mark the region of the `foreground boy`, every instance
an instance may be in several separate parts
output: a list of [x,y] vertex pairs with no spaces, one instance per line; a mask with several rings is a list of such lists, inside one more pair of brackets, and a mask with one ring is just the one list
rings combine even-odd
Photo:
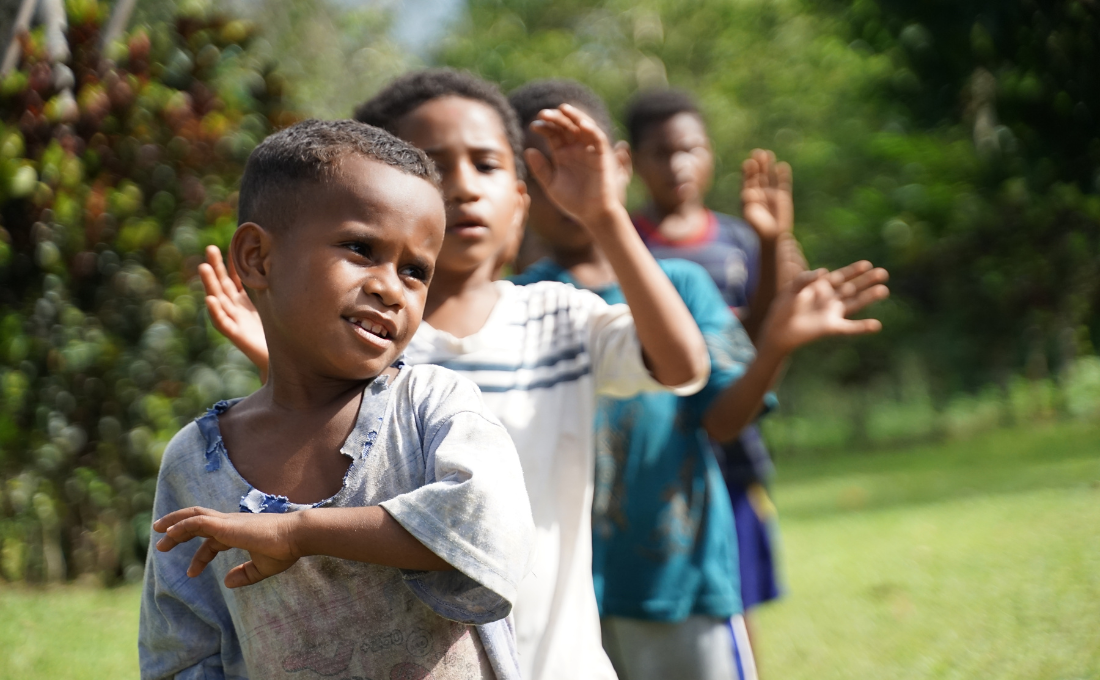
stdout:
[[[798,346],[825,336],[871,332],[879,328],[878,321],[848,321],[844,316],[886,295],[885,272],[861,263],[832,274],[832,282],[820,272],[805,274],[793,285],[782,290],[762,329],[760,358],[755,363],[752,345],[702,266],[682,260],[658,260],[704,333],[712,365],[708,385],[697,395],[681,397],[668,393],[649,393],[626,400],[603,399],[597,421],[597,483],[593,514],[594,572],[606,648],[622,680],[726,680],[755,678],[754,663],[742,620],[733,511],[708,439],[709,432],[731,439],[759,411],[763,397],[783,358]],[[528,226],[552,251],[513,280],[521,284],[552,279],[592,290],[609,302],[621,301],[621,288],[592,236],[537,188],[533,188]],[[513,92],[510,99],[524,125],[534,121],[542,110],[570,103],[590,114],[610,137],[612,124],[605,105],[595,93],[573,80],[534,81]],[[620,154],[620,182],[624,192],[630,171],[627,155]],[[544,147],[538,135],[528,133],[525,143],[534,148]]]
[[506,620],[527,565],[534,531],[519,461],[506,431],[485,407],[473,383],[436,366],[403,367],[398,358],[419,326],[445,228],[445,208],[434,169],[423,153],[391,135],[361,123],[307,121],[269,137],[252,153],[241,182],[239,224],[229,254],[262,324],[268,359],[267,384],[247,399],[223,402],[175,436],[163,456],[155,503],[155,548],[149,552],[139,638],[141,673],[144,678],[513,678],[519,677],[512,629]]
[[[592,574],[593,421],[597,394],[625,396],[669,386],[684,395],[698,390],[708,377],[705,343],[683,302],[638,237],[620,201],[611,145],[587,115],[569,107],[542,113],[538,129],[547,140],[547,155],[529,151],[527,159],[541,189],[574,214],[600,245],[621,282],[626,305],[609,305],[595,295],[557,282],[523,287],[495,280],[501,257],[526,219],[527,189],[521,177],[522,134],[511,107],[496,87],[468,73],[432,69],[401,77],[357,110],[356,118],[386,128],[425,151],[441,171],[447,207],[447,233],[426,303],[425,322],[405,353],[409,363],[437,363],[472,378],[482,390],[485,403],[507,428],[519,452],[536,527],[536,546],[532,573],[522,582],[514,612],[524,680],[614,678],[614,672],[602,648]],[[254,317],[214,250],[203,272],[212,319],[221,331],[263,365],[263,336],[249,320]]]

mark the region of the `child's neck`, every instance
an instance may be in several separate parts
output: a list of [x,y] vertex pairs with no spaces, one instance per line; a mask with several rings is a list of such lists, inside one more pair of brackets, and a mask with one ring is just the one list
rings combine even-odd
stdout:
[[647,211],[658,225],[658,231],[666,240],[675,242],[692,239],[705,230],[709,221],[708,210],[701,202],[689,201],[678,205],[671,209],[662,208],[653,203],[648,204]]
[[496,263],[491,259],[470,270],[460,271],[437,268],[429,287],[423,319],[434,328],[460,338],[467,337],[480,331],[489,317],[499,297],[494,281]]
[[593,241],[584,246],[575,249],[551,247],[551,259],[568,272],[581,286],[591,289],[600,289],[617,283],[617,277],[610,262]]

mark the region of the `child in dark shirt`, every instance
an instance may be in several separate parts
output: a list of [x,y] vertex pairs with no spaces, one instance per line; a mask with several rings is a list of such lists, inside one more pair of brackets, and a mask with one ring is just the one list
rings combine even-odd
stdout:
[[[712,179],[714,159],[703,116],[691,95],[679,90],[644,91],[631,102],[625,115],[635,168],[651,199],[632,219],[655,258],[674,257],[692,260],[704,266],[755,343],[759,340],[760,331],[777,291],[806,267],[792,235],[793,215],[790,166],[776,162],[772,153],[756,149],[744,163],[742,196],[744,220],[709,210],[704,201]],[[742,596],[746,610],[779,596],[771,532],[775,527],[774,510],[764,487],[774,468],[757,425],[753,422],[732,442],[714,445],[733,502],[738,532]]]

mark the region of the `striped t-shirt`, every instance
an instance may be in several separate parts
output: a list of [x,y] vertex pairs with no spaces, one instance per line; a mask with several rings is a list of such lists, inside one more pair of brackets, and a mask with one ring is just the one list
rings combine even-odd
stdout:
[[[593,293],[552,281],[519,287],[503,280],[495,284],[501,296],[480,332],[461,339],[423,323],[405,352],[409,363],[433,363],[455,370],[479,385],[486,405],[508,430],[519,454],[536,527],[536,544],[531,573],[522,581],[513,611],[523,677],[528,680],[615,678],[614,672],[602,648],[592,573],[591,512],[594,482],[594,421],[597,394],[626,398],[643,391],[664,389],[645,369],[633,319],[626,305],[609,305]],[[674,389],[677,394],[693,394],[706,383],[706,379]]]

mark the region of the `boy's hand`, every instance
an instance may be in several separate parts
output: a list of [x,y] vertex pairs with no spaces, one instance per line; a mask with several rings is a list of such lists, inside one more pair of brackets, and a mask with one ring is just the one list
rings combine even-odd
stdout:
[[224,580],[226,587],[233,588],[250,585],[289,569],[301,556],[294,538],[293,526],[299,513],[273,514],[223,513],[200,507],[191,507],[172,512],[153,523],[154,531],[167,534],[155,544],[159,551],[168,552],[180,544],[195,538],[207,539],[195,554],[187,572],[188,577],[197,577],[219,553],[235,547],[249,552],[250,560],[230,570]]
[[228,272],[223,262],[222,255],[217,246],[208,246],[206,250],[207,262],[199,265],[198,270],[206,292],[205,302],[215,328],[225,336],[239,349],[266,375],[269,359],[265,335],[258,313],[244,289],[231,263]]
[[777,163],[773,152],[756,148],[742,166],[742,192],[743,216],[762,240],[774,240],[793,230],[792,172],[788,163]]
[[888,288],[883,284],[889,278],[885,269],[872,267],[871,262],[861,261],[835,271],[818,270],[805,272],[776,297],[765,323],[761,345],[762,351],[766,347],[786,354],[806,344],[828,336],[869,334],[881,330],[881,322],[875,319],[852,320],[846,317],[889,295]]
[[532,174],[539,182],[547,196],[563,211],[587,227],[599,221],[600,216],[622,207],[619,199],[617,181],[618,161],[605,134],[589,116],[577,108],[566,103],[556,109],[543,109],[531,126],[531,130],[545,138],[550,148],[550,159],[537,149],[530,148],[524,151],[524,158]]

